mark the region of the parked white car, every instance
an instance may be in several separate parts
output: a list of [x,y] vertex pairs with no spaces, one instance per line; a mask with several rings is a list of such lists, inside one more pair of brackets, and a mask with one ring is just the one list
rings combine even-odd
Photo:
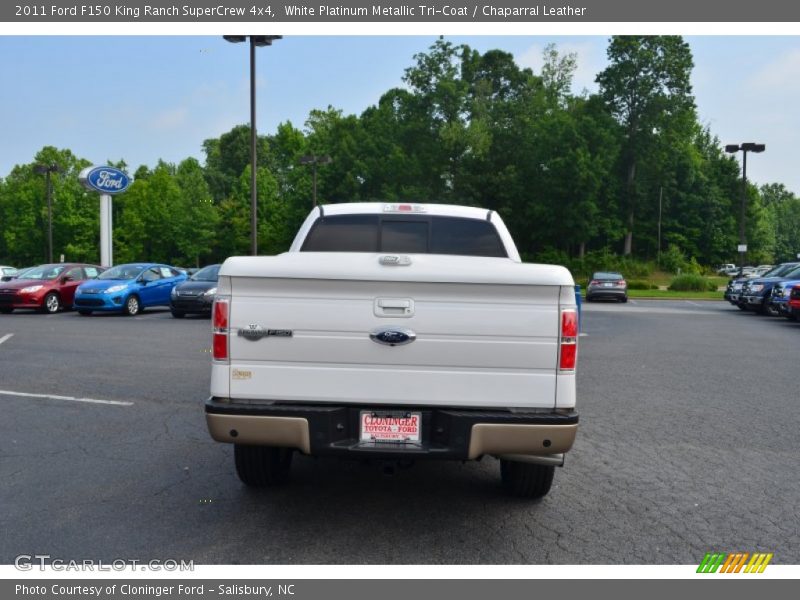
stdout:
[[9,266],[0,266],[0,281],[6,281],[12,278],[17,274],[18,270],[17,268]]

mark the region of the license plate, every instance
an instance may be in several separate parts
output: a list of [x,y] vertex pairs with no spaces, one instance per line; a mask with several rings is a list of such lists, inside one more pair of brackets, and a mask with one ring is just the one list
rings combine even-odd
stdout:
[[412,412],[362,411],[360,417],[360,442],[384,442],[419,443],[421,439],[421,412]]

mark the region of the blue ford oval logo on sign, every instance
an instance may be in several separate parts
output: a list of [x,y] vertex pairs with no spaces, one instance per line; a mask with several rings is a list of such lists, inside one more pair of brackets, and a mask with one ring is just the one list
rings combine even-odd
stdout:
[[391,346],[403,345],[415,341],[417,335],[412,330],[405,328],[390,328],[386,327],[375,330],[370,335],[370,339],[378,343]]
[[84,186],[91,190],[97,191],[103,194],[116,194],[125,191],[130,185],[132,180],[126,173],[114,167],[106,166],[90,167],[80,172],[79,179]]

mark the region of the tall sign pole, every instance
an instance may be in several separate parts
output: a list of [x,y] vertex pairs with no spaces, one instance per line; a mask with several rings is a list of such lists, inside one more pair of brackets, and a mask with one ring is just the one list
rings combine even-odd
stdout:
[[90,191],[100,192],[100,258],[101,266],[108,267],[113,266],[113,229],[112,206],[112,195],[121,193],[128,189],[133,180],[124,172],[119,169],[108,166],[88,167],[79,173],[79,181]]
[[101,266],[109,266],[113,265],[113,252],[112,235],[113,229],[112,206],[112,199],[110,194],[100,194],[100,246]]

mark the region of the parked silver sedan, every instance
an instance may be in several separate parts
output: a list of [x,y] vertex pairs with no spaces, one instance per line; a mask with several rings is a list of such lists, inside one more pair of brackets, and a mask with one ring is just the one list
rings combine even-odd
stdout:
[[608,298],[615,299],[621,302],[627,302],[628,298],[627,289],[627,283],[622,274],[615,272],[595,272],[591,278],[586,293],[586,300],[589,301],[602,298]]

